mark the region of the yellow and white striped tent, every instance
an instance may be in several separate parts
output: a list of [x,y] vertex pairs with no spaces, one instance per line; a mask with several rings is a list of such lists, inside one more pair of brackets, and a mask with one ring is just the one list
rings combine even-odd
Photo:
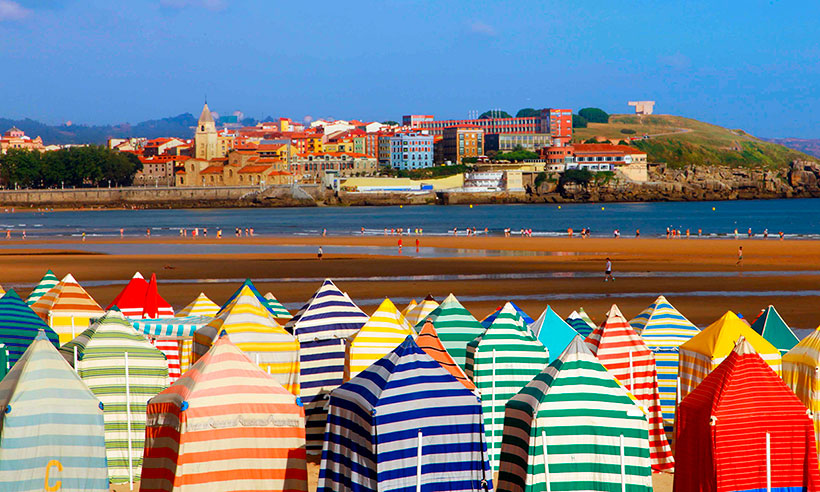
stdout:
[[360,330],[349,338],[346,346],[344,380],[348,381],[403,343],[407,336],[412,336],[416,334],[390,299],[385,299]]
[[426,296],[419,304],[408,312],[405,317],[410,326],[415,327],[420,324],[423,326],[423,322],[428,314],[429,314],[439,306],[439,303],[430,295]]
[[65,344],[84,331],[90,326],[92,320],[103,316],[105,312],[99,305],[80,285],[72,275],[68,274],[55,286],[38,299],[31,307],[58,335],[61,344]]
[[194,332],[192,363],[198,361],[207,351],[223,330],[230,336],[231,341],[261,367],[275,377],[278,382],[296,396],[299,396],[299,341],[275,321],[267,307],[262,305],[260,301],[248,286],[244,286],[233,300],[221,310],[220,314],[210,323]]
[[411,299],[411,300],[408,304],[401,312],[402,315],[406,318],[407,318],[408,313],[418,305],[417,301],[415,299]]
[[[782,357],[782,378],[802,402],[811,412],[814,424],[816,438],[820,443],[820,326],[815,331],[802,340]],[[820,454],[820,446],[818,446],[818,454]]]
[[779,350],[761,336],[731,311],[727,311],[722,317],[680,346],[679,353],[679,383],[680,387],[678,402],[682,401],[709,374],[732,352],[738,339],[742,336],[750,343],[755,350],[770,366],[777,374],[781,374],[781,356]]
[[215,317],[221,307],[209,299],[204,293],[200,293],[198,297],[175,314],[175,317],[204,316]]

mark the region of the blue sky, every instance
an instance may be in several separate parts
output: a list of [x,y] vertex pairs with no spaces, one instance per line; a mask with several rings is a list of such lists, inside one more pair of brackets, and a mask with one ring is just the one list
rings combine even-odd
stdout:
[[107,123],[132,122],[189,112],[197,114],[206,94],[211,108],[225,114],[237,109],[250,116],[329,117],[370,120],[399,119],[402,114],[420,113],[446,117],[466,117],[469,111],[501,108],[513,113],[523,107],[600,107],[612,113],[629,112],[628,99],[655,99],[657,113],[680,114],[765,136],[820,137],[820,2],[757,2],[541,1],[407,1],[165,0],[116,2],[89,0],[0,0],[0,117],[29,117],[48,122]]

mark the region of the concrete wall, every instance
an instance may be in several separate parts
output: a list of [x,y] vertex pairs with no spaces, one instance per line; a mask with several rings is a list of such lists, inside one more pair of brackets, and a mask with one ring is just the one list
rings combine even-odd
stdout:
[[36,206],[73,207],[89,205],[144,204],[160,205],[164,203],[194,203],[204,201],[233,201],[260,189],[255,187],[187,187],[183,188],[169,187],[88,188],[57,190],[14,190],[0,191],[0,206]]
[[377,186],[389,187],[412,186],[421,184],[432,185],[434,190],[457,188],[463,187],[464,181],[464,174],[458,174],[449,177],[414,180],[407,178],[373,177],[358,177],[345,179],[342,183],[342,187],[350,189],[360,186],[376,187]]

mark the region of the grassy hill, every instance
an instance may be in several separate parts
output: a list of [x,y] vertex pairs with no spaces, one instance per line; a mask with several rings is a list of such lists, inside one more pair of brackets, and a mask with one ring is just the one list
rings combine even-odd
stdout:
[[756,138],[741,130],[733,130],[687,118],[669,115],[611,115],[608,123],[589,123],[588,128],[575,128],[574,142],[582,142],[595,137],[619,141],[649,135],[648,139],[633,140],[632,144],[647,152],[649,162],[664,162],[673,167],[680,167],[692,164],[699,165],[727,165],[736,167],[765,168],[778,168],[786,166],[793,160],[817,160],[811,156],[775,143]]

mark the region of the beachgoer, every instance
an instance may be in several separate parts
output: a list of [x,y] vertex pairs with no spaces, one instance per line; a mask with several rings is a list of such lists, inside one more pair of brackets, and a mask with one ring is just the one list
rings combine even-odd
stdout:
[[734,230],[734,235],[735,239],[738,239],[738,231],[736,227]]
[[23,230],[22,233],[22,238],[25,239],[26,239],[26,230]]
[[698,230],[698,237],[701,237],[702,233],[702,229],[700,227]]
[[326,237],[327,230],[325,229],[327,228],[323,228],[322,235],[324,237]]
[[254,228],[250,228],[249,230],[251,238],[252,237],[254,236]]
[[753,237],[752,229],[750,227],[748,230],[748,236],[749,238]]
[[207,237],[207,228],[203,228],[203,236],[206,237]]
[[611,261],[609,257],[606,258],[605,275],[605,282],[610,280],[614,281],[615,280],[613,276],[612,275],[612,266]]
[[667,227],[666,232],[666,236],[668,240],[670,237],[670,232],[671,234],[670,227]]
[[318,249],[317,256],[319,260],[322,260],[323,253],[323,249],[322,246],[319,246]]
[[687,239],[690,238],[690,229],[687,228],[686,231],[686,237]]
[[415,241],[416,248],[416,252],[418,252],[419,251],[420,243],[419,239],[417,237]]
[[398,241],[398,245],[399,249],[401,249],[403,245],[403,240],[400,238]]
[[568,228],[567,230],[568,236],[569,237],[571,238],[573,235],[573,230],[572,228]]
[[363,236],[365,232],[365,228],[363,227],[361,227],[361,233]]
[[638,229],[636,229],[636,238],[639,238],[640,236],[640,230]]
[[782,240],[784,239],[784,234],[781,230],[779,233],[779,237],[781,241]]
[[120,228],[120,235],[122,239],[124,235],[124,229],[122,228]]
[[217,238],[220,239],[222,238],[222,232],[221,228],[219,229],[217,229]]
[[84,242],[86,239],[86,233],[84,232],[82,232],[82,241]]
[[768,237],[768,229],[766,228],[764,228],[764,232],[763,233],[764,239],[767,239]]
[[736,266],[742,266],[743,256],[743,250],[742,246],[739,246],[737,254],[737,259]]
[[150,228],[147,228],[146,231],[146,236],[150,238],[151,234],[151,232]]

